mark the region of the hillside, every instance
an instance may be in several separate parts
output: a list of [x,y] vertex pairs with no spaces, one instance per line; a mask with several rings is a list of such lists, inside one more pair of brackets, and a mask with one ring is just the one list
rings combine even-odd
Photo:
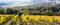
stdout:
[[[60,4],[55,4],[55,3],[52,4],[52,3],[45,3],[45,4],[35,4],[35,5],[30,5],[30,6],[16,6],[16,7],[12,7],[10,8],[10,7],[0,7],[1,11],[0,11],[1,14],[3,12],[3,14],[5,13],[5,14],[17,14],[19,12],[19,13],[23,13],[23,14],[25,13],[30,15],[50,15],[50,16],[53,16],[53,15],[59,15],[60,16]],[[5,13],[5,10],[6,10],[6,13]],[[4,8],[7,8],[7,9]],[[53,4],[54,4],[54,5]],[[3,10],[4,9],[4,10]]]

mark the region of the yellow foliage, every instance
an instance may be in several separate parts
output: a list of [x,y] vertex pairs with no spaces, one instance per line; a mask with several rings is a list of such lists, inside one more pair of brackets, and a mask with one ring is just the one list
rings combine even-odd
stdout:
[[60,16],[57,16],[56,15],[55,20],[59,20],[60,22]]
[[38,21],[40,18],[40,16],[29,16],[28,15],[29,19],[33,19],[34,21]]
[[1,17],[0,21],[1,19],[0,23],[4,21],[5,21],[5,17]]
[[17,15],[13,17],[13,22],[16,22],[18,17],[18,15]]
[[[52,16],[40,15],[22,15],[21,17],[23,21],[27,21],[27,18],[29,18],[29,21],[31,19],[35,21],[40,21],[41,19],[44,20],[51,22],[54,20],[56,20],[60,21],[60,16]],[[13,21],[17,21],[18,17],[18,15],[0,15],[1,18],[0,19],[1,20],[0,23],[4,22],[5,21],[7,20],[5,19],[10,17],[8,16],[12,16]]]
[[1,23],[7,20],[7,18],[8,18],[12,17],[13,19],[13,17],[16,18],[15,15],[4,14],[0,14],[1,19],[0,17],[0,23]]
[[35,21],[39,21],[40,19],[52,22],[54,20],[60,20],[60,16],[50,16],[40,15],[42,16],[38,15],[22,15],[22,17],[23,21],[27,21],[27,18],[32,19]]
[[27,21],[27,16],[26,15],[23,15],[20,17],[24,20],[22,21]]

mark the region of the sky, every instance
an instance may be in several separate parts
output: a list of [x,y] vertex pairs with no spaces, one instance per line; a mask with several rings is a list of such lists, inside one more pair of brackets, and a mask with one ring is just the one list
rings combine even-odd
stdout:
[[30,5],[38,3],[47,2],[49,2],[60,1],[60,0],[0,0],[0,6],[9,6],[7,5],[12,6],[10,5],[15,6],[19,6],[17,5],[21,6]]

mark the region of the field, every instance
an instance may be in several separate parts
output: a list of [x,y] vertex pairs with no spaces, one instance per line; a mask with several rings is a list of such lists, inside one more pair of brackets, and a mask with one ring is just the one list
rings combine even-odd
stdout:
[[52,16],[40,15],[23,15],[20,17],[17,15],[11,15],[5,14],[7,15],[2,14],[4,15],[0,14],[0,25],[60,25],[60,16]]

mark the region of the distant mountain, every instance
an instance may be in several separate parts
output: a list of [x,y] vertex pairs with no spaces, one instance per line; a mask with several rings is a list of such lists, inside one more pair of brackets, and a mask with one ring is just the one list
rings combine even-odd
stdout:
[[6,3],[0,3],[0,6],[5,6],[9,4]]
[[34,8],[46,5],[49,4],[47,5],[51,5],[53,3],[49,3],[43,2],[44,3],[39,3],[26,6],[16,6],[13,8]]
[[[47,4],[46,2],[38,3],[37,4],[33,4],[28,6],[16,6],[14,8],[37,8],[37,7],[45,6],[45,7],[51,7],[51,6],[59,5],[57,4],[59,2],[55,3],[55,2],[52,3],[52,2],[48,2]],[[59,3],[60,4],[60,3]]]
[[[18,5],[15,6],[13,3],[0,3],[0,6],[9,7],[20,8],[30,8],[42,6],[50,6],[55,5],[55,2],[41,2],[39,3],[35,3],[31,5],[27,5],[27,4],[24,6],[20,5],[22,6]],[[10,5],[11,6],[6,6],[6,5]],[[57,3],[58,3],[58,2],[57,1]],[[13,4],[13,5],[12,6],[12,4]]]

